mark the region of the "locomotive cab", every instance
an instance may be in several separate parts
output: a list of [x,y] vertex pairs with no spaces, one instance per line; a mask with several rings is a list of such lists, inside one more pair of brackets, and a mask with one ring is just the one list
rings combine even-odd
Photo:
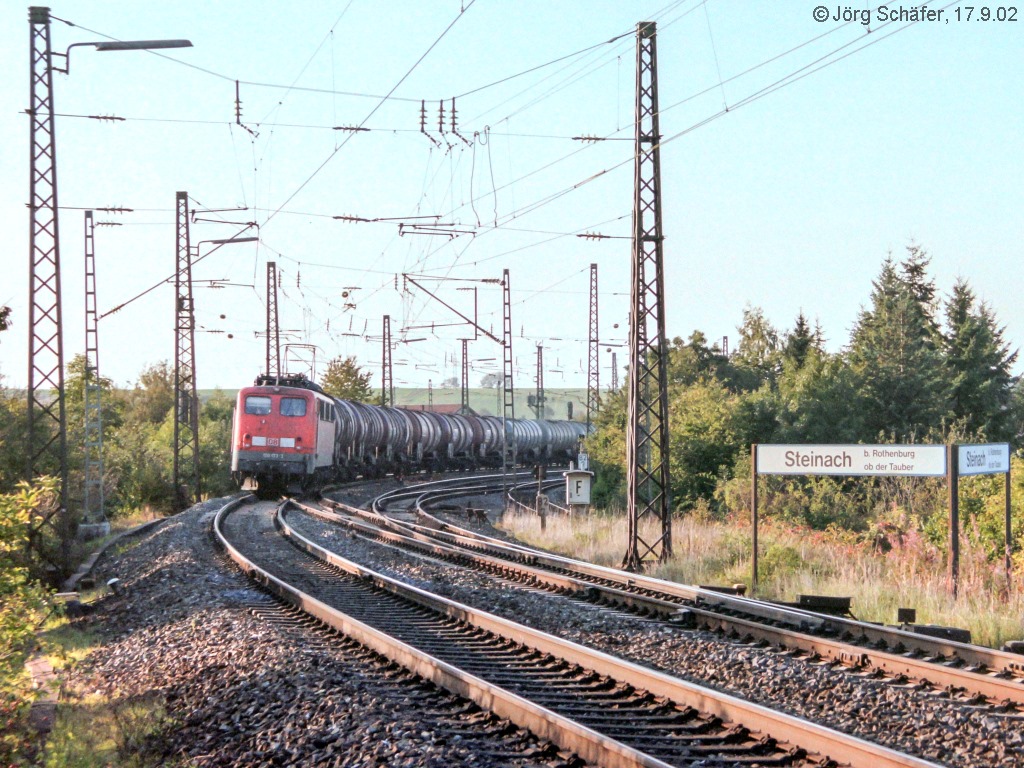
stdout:
[[291,387],[256,386],[239,390],[233,431],[232,476],[243,488],[255,490],[260,497],[270,497],[285,491],[297,493],[329,480],[334,473],[336,454],[337,416],[333,400],[313,390]]

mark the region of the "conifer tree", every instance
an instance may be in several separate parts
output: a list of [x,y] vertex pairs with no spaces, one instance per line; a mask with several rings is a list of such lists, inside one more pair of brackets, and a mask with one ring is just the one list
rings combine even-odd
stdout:
[[873,440],[882,435],[898,440],[920,440],[931,428],[940,428],[948,413],[948,399],[944,379],[945,365],[932,331],[930,317],[921,303],[923,282],[909,283],[898,274],[891,258],[887,258],[873,287],[870,309],[862,310],[853,331],[849,353],[850,363],[859,380],[859,390],[866,433],[864,439]]
[[907,247],[907,255],[900,265],[904,281],[910,294],[917,303],[926,318],[929,331],[937,341],[941,338],[940,326],[938,318],[939,312],[939,305],[935,280],[926,273],[932,259],[921,246],[914,244]]
[[795,322],[794,329],[786,335],[783,353],[784,367],[799,369],[803,367],[811,351],[817,347],[815,334],[801,309]]
[[946,303],[946,320],[945,351],[950,380],[950,403],[953,416],[968,432],[993,441],[1009,440],[1014,437],[1010,411],[1015,380],[1011,370],[1017,358],[1017,351],[1011,352],[990,308],[983,303],[979,305],[967,281],[961,278],[956,283]]

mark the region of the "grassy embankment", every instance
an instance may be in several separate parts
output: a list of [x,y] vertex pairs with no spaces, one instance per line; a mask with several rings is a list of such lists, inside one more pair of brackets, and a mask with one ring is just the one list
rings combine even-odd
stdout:
[[[150,768],[164,763],[156,756],[141,756],[140,750],[147,740],[171,726],[159,694],[123,698],[116,692],[89,689],[61,674],[82,662],[104,645],[104,639],[87,628],[79,628],[61,614],[50,617],[39,636],[40,644],[51,664],[62,678],[60,700],[53,729],[48,735],[37,762],[47,768],[100,768],[104,766],[123,766],[127,768]],[[95,549],[120,532],[159,516],[147,511],[114,521],[110,537],[90,542],[90,549]],[[110,592],[105,584],[81,593],[81,602],[90,603]],[[128,539],[113,546],[116,552],[133,547],[138,542]]]
[[[170,724],[158,695],[125,698],[98,690],[88,690],[65,679],[53,729],[48,736],[39,763],[47,768],[100,768],[104,766],[124,766],[128,768],[148,768],[162,764],[160,759],[140,756],[139,751],[148,738],[159,733]],[[102,645],[102,640],[89,632],[73,628],[64,618],[50,621],[41,637],[52,665],[57,670],[65,670],[82,661]],[[95,594],[84,594],[82,599],[89,601]]]
[[[793,601],[799,593],[853,597],[852,611],[859,619],[895,624],[897,607],[917,608],[917,622],[970,628],[975,643],[998,647],[1005,641],[1024,638],[1024,577],[1018,574],[1016,587],[1008,591],[1001,565],[986,561],[986,554],[966,541],[961,546],[960,597],[955,600],[947,594],[944,555],[913,531],[907,534],[900,545],[883,554],[849,534],[814,531],[769,521],[760,526],[760,585],[757,597]],[[651,571],[654,576],[688,584],[725,585],[750,584],[750,522],[737,520],[719,522],[688,516],[673,520],[673,559]],[[534,514],[513,514],[506,517],[501,527],[523,540],[573,557],[608,566],[619,567],[627,546],[625,514],[592,514],[567,517],[548,516],[544,532]]]

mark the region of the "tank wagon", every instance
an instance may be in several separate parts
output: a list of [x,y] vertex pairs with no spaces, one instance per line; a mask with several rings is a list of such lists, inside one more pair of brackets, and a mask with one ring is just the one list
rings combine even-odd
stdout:
[[[447,414],[359,403],[330,397],[318,385],[301,376],[259,377],[253,386],[238,391],[232,436],[232,476],[242,488],[256,490],[259,496],[315,490],[328,483],[396,473],[469,469],[502,465],[502,418],[491,416]],[[564,463],[575,457],[580,439],[585,436],[586,425],[572,421],[512,419],[509,427],[517,446],[517,460],[523,464]]]

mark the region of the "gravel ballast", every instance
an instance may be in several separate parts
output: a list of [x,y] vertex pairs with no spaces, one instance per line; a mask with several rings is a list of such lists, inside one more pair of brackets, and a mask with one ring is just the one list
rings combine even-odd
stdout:
[[791,657],[786,654],[731,642],[709,632],[686,630],[657,621],[516,585],[484,574],[467,571],[372,544],[309,517],[290,515],[292,524],[326,548],[387,575],[564,638],[682,677],[889,747],[960,768],[1024,767],[1024,723],[1020,716],[1004,716],[984,707],[969,707],[938,696]]
[[[228,500],[220,498],[182,513],[100,558],[94,574],[98,583],[120,578],[121,592],[105,596],[76,624],[101,636],[104,645],[71,672],[65,690],[102,693],[116,701],[153,700],[165,718],[139,749],[149,764],[210,766],[263,765],[531,766],[572,764],[572,759],[508,724],[414,678],[342,638],[284,620],[280,609],[215,551],[210,532],[213,513]],[[353,537],[345,531],[292,514],[293,523],[324,546],[380,572],[527,625],[938,762],[965,768],[1024,766],[1024,727],[1019,719],[789,657],[783,654],[730,642],[710,633],[687,630],[400,553]]]
[[[519,729],[402,671],[341,637],[283,619],[283,610],[257,589],[216,551],[209,531],[213,513],[229,500],[220,498],[169,519],[131,544],[115,548],[99,560],[94,573],[98,582],[120,578],[120,594],[107,595],[74,624],[99,636],[102,646],[74,668],[65,681],[65,691],[104,695],[115,703],[146,701],[163,719],[148,728],[153,733],[136,749],[147,765],[260,766],[303,765],[352,766],[548,766],[573,764],[573,759]],[[79,697],[68,695],[62,706],[75,706]]]

